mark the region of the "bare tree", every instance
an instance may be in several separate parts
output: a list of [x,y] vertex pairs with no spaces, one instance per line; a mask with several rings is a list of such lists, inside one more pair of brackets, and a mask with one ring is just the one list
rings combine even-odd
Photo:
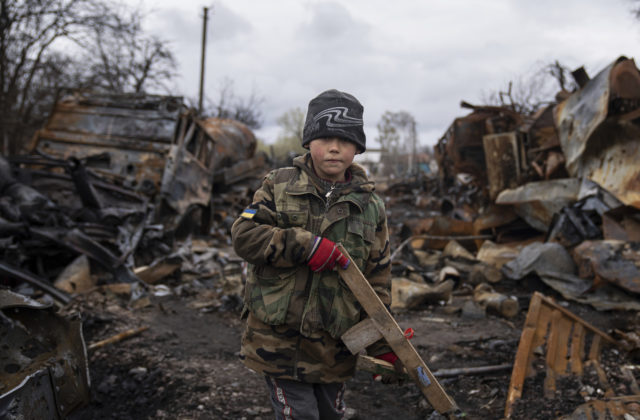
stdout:
[[16,114],[20,117],[20,123],[12,132],[14,143],[13,152],[17,152],[18,142],[22,133],[28,137],[31,131],[41,127],[46,120],[53,104],[57,98],[58,90],[63,86],[74,86],[81,77],[73,61],[69,60],[69,56],[56,52],[50,52],[40,64],[38,70],[34,75],[27,97],[23,102],[23,107],[17,110]]
[[248,97],[236,99],[233,109],[232,118],[246,124],[249,128],[257,129],[262,126],[262,113],[261,108],[265,99],[253,91]]
[[557,60],[545,66],[544,69],[551,78],[555,80],[558,84],[559,90],[568,91],[572,91],[578,88],[577,83],[573,80],[569,79],[569,75],[572,75],[572,71],[568,67],[563,65]]
[[397,155],[399,152],[400,136],[399,129],[394,122],[394,113],[387,111],[382,115],[380,122],[377,125],[378,133],[377,142],[379,143],[384,154],[393,155]]
[[277,138],[290,138],[299,145],[301,145],[303,140],[303,134],[305,119],[305,112],[300,107],[296,107],[289,110],[277,118],[276,122],[280,126],[281,130],[280,134]]
[[253,129],[259,129],[262,125],[262,113],[261,108],[264,102],[264,98],[256,93],[254,89],[247,98],[237,97],[234,91],[234,82],[228,78],[224,78],[221,83],[218,92],[218,96],[216,100],[212,100],[205,98],[205,107],[203,114],[208,116],[222,118],[230,118],[241,122]]
[[554,101],[556,94],[560,91],[571,91],[577,88],[576,82],[569,78],[571,71],[557,60],[551,63],[537,65],[532,71],[515,79],[508,82],[506,89],[492,92],[488,95],[484,95],[483,100],[487,105],[493,105],[506,106],[515,111],[522,114],[529,115],[537,111],[543,105]]
[[[158,63],[172,59],[160,41],[143,37],[140,28],[140,15],[135,12],[128,16],[125,9],[119,9],[114,1],[102,0],[0,0],[0,146],[4,154],[16,153],[33,130],[42,123],[59,87],[92,87],[93,81],[100,81],[100,86],[106,86],[105,80],[120,80],[119,72],[130,72],[119,84],[120,90],[129,89],[140,91],[152,80],[159,80],[170,75],[158,69]],[[112,34],[108,39],[112,42],[115,34],[122,39],[129,39],[129,46],[121,45],[117,52],[134,58],[127,61],[113,58],[116,48],[107,48],[97,34]],[[92,52],[99,51],[100,65],[87,59],[75,60],[65,51],[72,50],[77,52],[78,48],[89,48]]]
[[108,11],[103,4],[92,0],[50,0],[46,1],[26,0],[0,0],[0,132],[2,136],[3,152],[8,153],[15,149],[15,138],[29,121],[29,112],[35,108],[31,103],[33,82],[47,67],[51,68],[55,60],[49,53],[52,45],[61,38],[72,38],[80,33],[84,27],[102,20],[104,15]]
[[394,173],[397,175],[402,175],[406,172],[411,174],[416,167],[417,137],[415,118],[409,113],[405,111],[394,112],[386,111],[382,116],[380,122],[377,124],[378,134],[377,140],[383,150],[382,154],[384,162],[389,165],[385,165],[385,171],[387,175]]
[[175,74],[176,64],[175,59],[166,42],[157,37],[145,35],[141,28],[142,18],[139,11],[135,11],[128,15],[120,15],[114,25],[92,27],[91,36],[84,45],[86,53],[83,61],[88,64],[85,70],[86,74],[84,84],[94,89],[100,89],[112,92],[145,92],[153,89],[168,90],[164,83],[172,78]]
[[289,165],[291,157],[304,154],[307,150],[302,147],[303,133],[305,118],[305,113],[301,108],[297,107],[289,110],[276,119],[277,123],[280,128],[280,132],[274,144],[269,148],[276,162]]

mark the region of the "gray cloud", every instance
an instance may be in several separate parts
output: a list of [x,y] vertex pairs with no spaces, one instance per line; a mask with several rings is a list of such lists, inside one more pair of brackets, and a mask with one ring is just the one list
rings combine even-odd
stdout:
[[332,53],[342,55],[346,53],[352,54],[354,52],[363,53],[369,50],[369,42],[370,26],[352,15],[350,11],[341,4],[336,2],[322,2],[306,6],[310,16],[297,27],[301,37],[299,41],[310,44],[311,48],[315,47],[320,48],[322,52]]
[[250,21],[238,13],[229,8],[223,2],[216,2],[212,9],[211,20],[209,24],[209,37],[214,42],[231,42],[235,40],[242,42],[242,39],[252,34],[253,26]]
[[[385,111],[407,110],[416,117],[422,143],[433,144],[455,118],[469,112],[458,107],[461,100],[479,104],[488,92],[505,89],[509,81],[525,77],[537,66],[557,60],[572,69],[584,65],[592,76],[621,54],[633,57],[638,50],[640,23],[630,15],[631,3],[627,0],[538,0],[534,2],[499,0],[480,2],[469,0],[436,1],[338,0],[271,0],[267,2],[248,0],[214,0],[206,76],[207,91],[212,92],[224,77],[232,79],[238,95],[248,95],[254,90],[266,98],[264,109],[265,128],[257,132],[268,141],[275,140],[275,119],[293,107],[306,108],[308,100],[326,88],[337,88],[355,94],[365,106],[365,129],[370,140],[376,137],[375,124]],[[151,25],[160,34],[175,41],[182,74],[179,83],[185,94],[195,95],[198,77],[201,19],[201,7],[193,0],[154,0],[154,7],[166,12]]]

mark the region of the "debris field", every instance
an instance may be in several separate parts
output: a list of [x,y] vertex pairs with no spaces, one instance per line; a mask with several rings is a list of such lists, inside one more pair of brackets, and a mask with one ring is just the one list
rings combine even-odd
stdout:
[[[376,176],[382,162],[364,162],[386,204],[392,251],[392,314],[402,329],[413,329],[412,345],[459,410],[455,413],[438,413],[411,379],[389,386],[373,380],[374,367],[362,356],[355,378],[346,385],[347,419],[504,419],[640,419],[640,165],[640,74],[633,60],[620,56],[593,78],[576,72],[577,91],[558,93],[556,100],[532,115],[521,115],[509,107],[462,104],[470,113],[454,120],[437,144],[428,163],[393,177]],[[238,358],[243,325],[240,316],[247,266],[231,248],[229,229],[269,169],[286,164],[255,150],[257,142],[249,128],[233,120],[201,119],[177,97],[146,95],[109,95],[70,91],[56,104],[46,125],[36,133],[26,154],[0,158],[0,419],[44,418],[97,419],[267,419],[273,417],[264,379],[243,367]]]

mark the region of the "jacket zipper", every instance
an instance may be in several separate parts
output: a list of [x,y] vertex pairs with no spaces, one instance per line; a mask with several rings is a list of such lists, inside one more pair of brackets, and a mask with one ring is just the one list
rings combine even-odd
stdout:
[[[293,376],[295,380],[298,380],[298,357],[300,349],[300,345],[301,337],[299,336],[296,343],[296,349],[294,353],[294,369]],[[312,283],[313,273],[311,273],[311,278],[305,286],[304,294],[305,302],[303,306],[303,314],[300,323],[300,327],[304,322],[304,309],[306,306],[310,291],[311,283]],[[328,210],[330,205],[330,198],[336,187],[335,183],[331,185],[331,186],[329,191],[325,195],[325,215]],[[319,225],[318,228],[319,231]]]
[[331,185],[330,189],[325,195],[325,212],[328,211],[330,204],[331,196],[334,191],[336,187],[336,185],[335,183]]

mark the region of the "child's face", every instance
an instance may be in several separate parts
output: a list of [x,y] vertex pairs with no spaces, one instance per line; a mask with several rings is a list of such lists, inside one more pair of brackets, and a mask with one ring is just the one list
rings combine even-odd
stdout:
[[354,143],[335,137],[329,138],[320,138],[312,140],[309,144],[309,147],[315,170],[318,176],[324,179],[332,181],[345,181],[345,170],[352,164],[357,148]]

